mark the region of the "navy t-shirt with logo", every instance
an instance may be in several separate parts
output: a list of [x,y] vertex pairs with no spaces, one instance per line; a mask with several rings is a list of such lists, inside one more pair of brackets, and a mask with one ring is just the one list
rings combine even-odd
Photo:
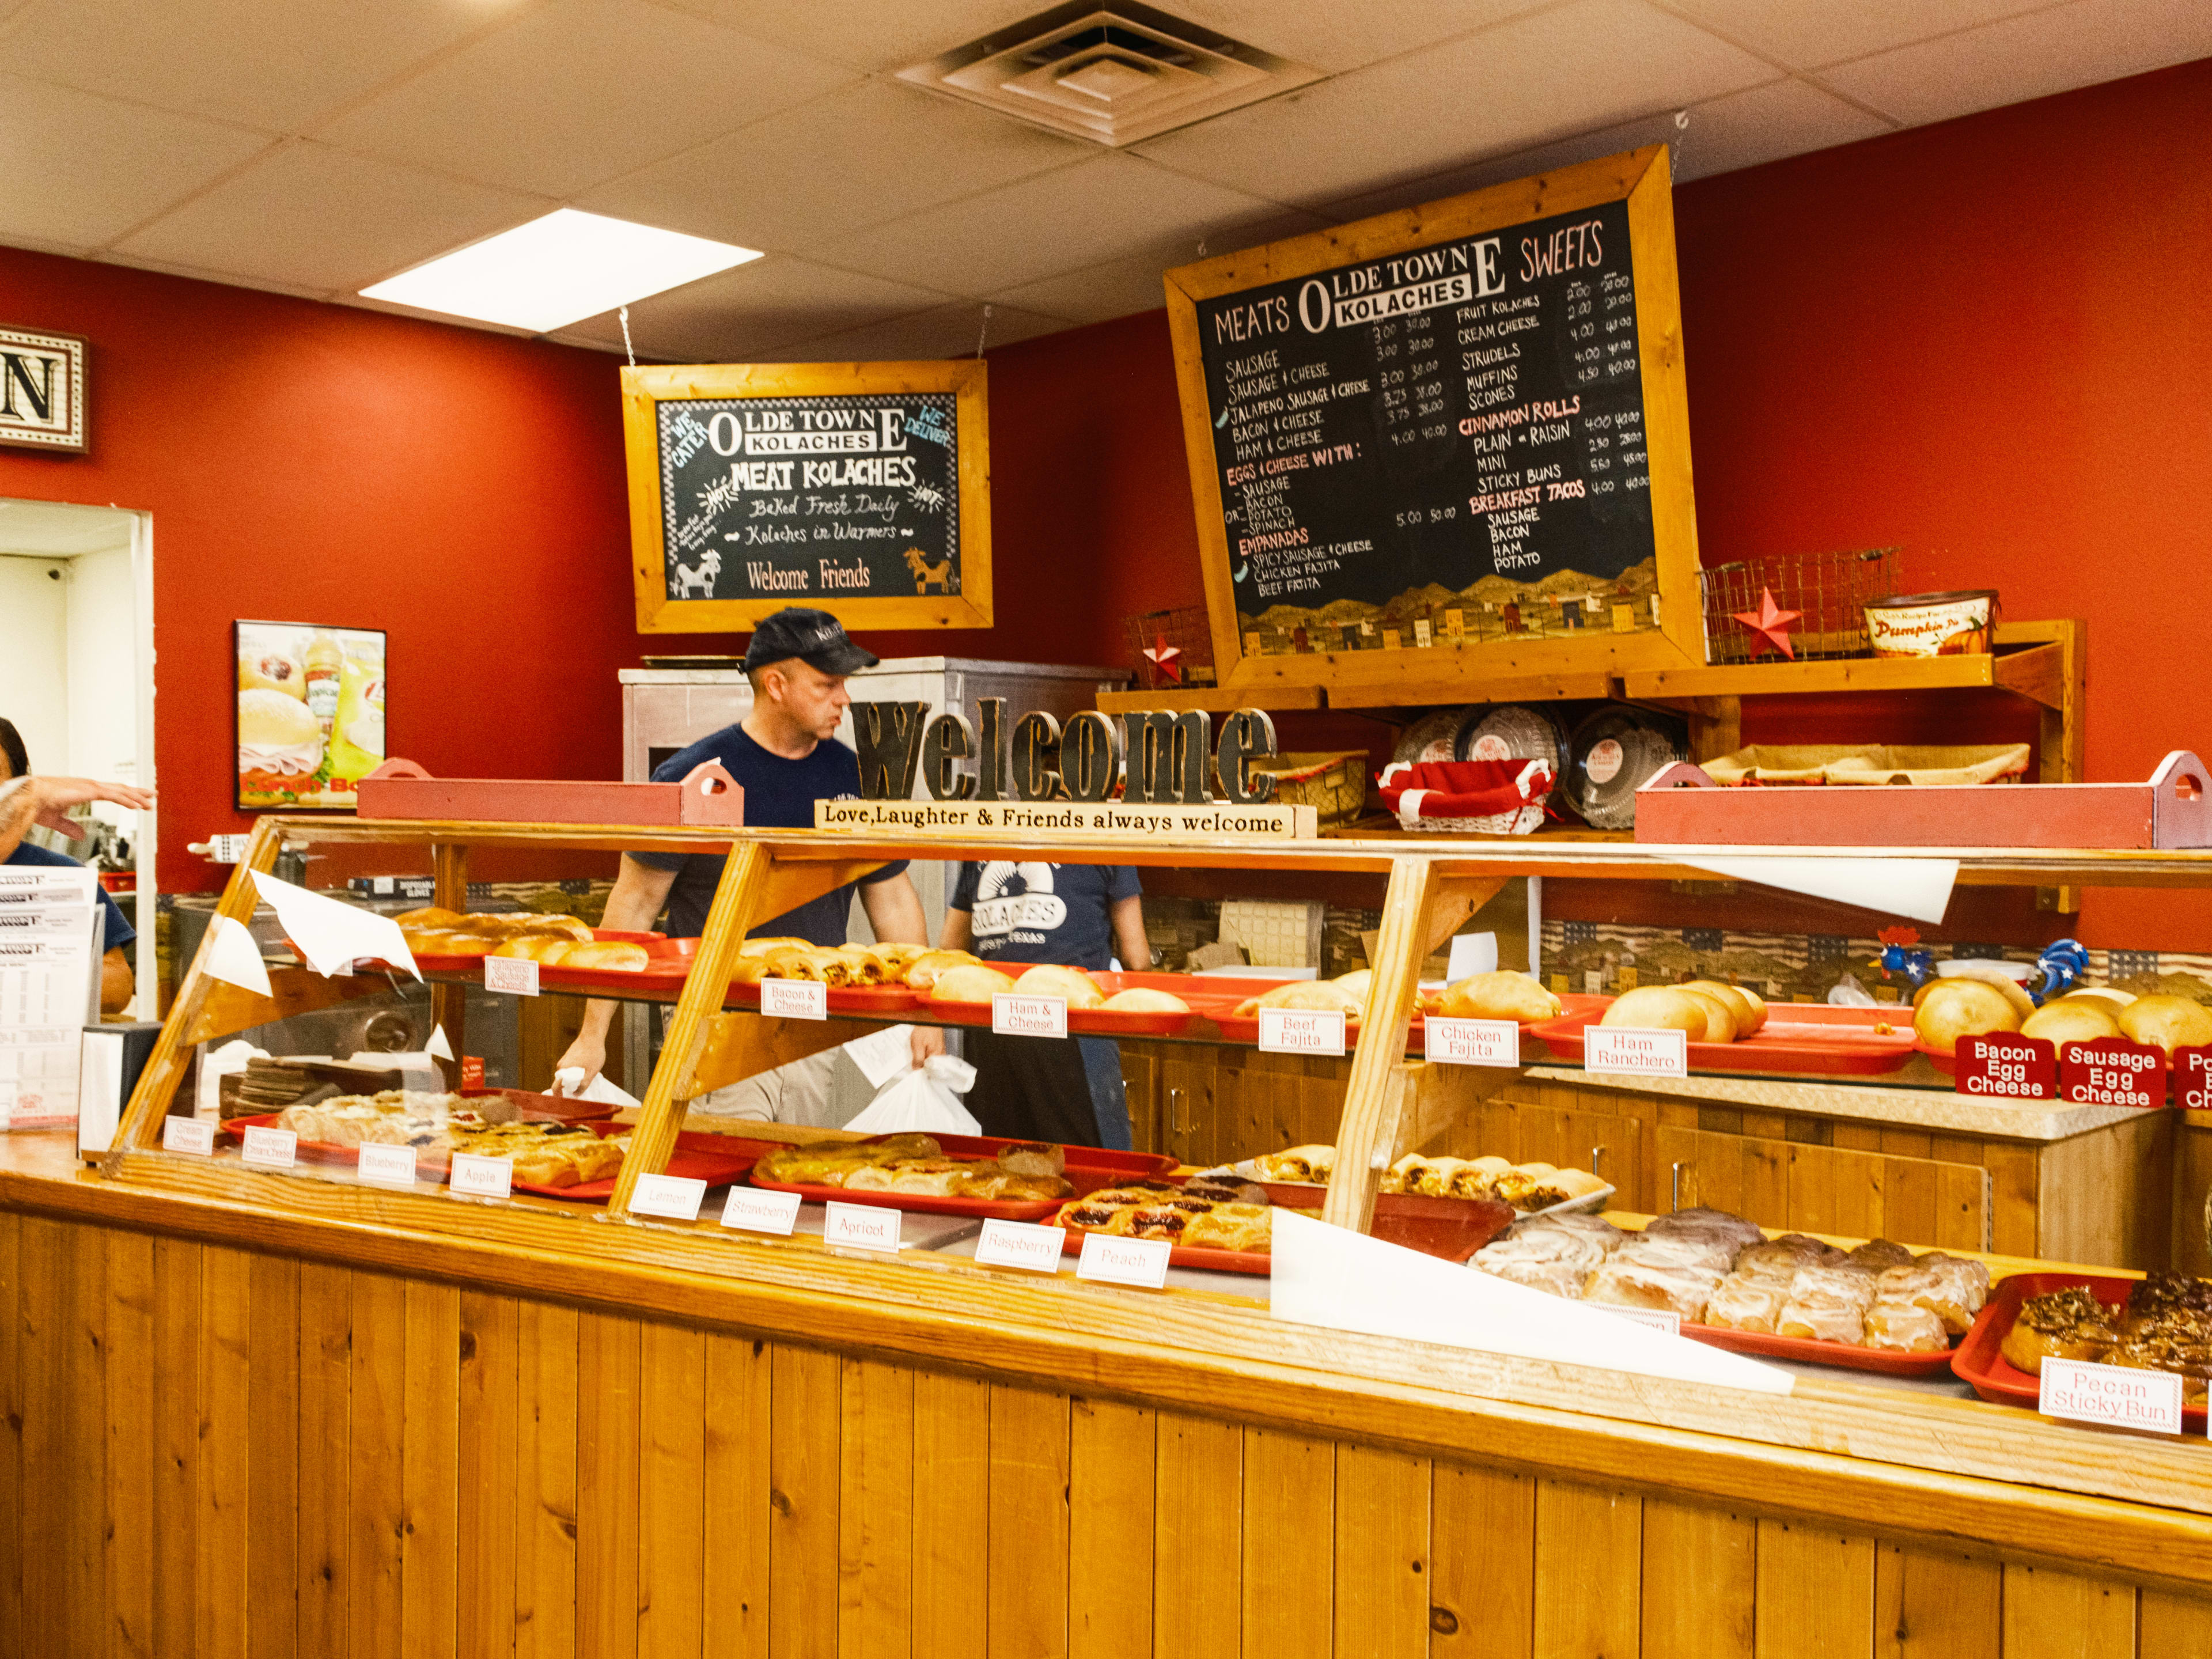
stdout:
[[[819,741],[805,757],[793,760],[772,753],[733,724],[700,740],[661,763],[652,774],[654,781],[679,781],[698,765],[712,760],[724,766],[744,792],[744,820],[750,827],[812,829],[817,800],[858,798],[861,785],[854,751],[836,740]],[[726,860],[721,854],[636,853],[629,855],[650,867],[677,872],[667,904],[667,932],[675,938],[700,936]],[[902,860],[752,928],[751,934],[765,937],[799,937],[824,948],[846,943],[854,885],[872,885],[904,872],[908,864]]]
[[1141,895],[1141,885],[1134,867],[994,860],[963,863],[949,906],[969,912],[973,953],[982,959],[1071,965],[1095,971],[1108,969],[1114,951],[1109,909],[1115,901]]

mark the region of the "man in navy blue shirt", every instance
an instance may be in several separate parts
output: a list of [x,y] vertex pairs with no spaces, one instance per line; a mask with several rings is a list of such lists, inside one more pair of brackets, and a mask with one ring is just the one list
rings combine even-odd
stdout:
[[[879,659],[852,642],[835,617],[823,611],[792,606],[763,619],[751,639],[744,665],[756,699],[744,719],[690,745],[654,769],[654,781],[679,781],[703,761],[718,761],[744,789],[747,826],[812,829],[817,800],[858,797],[860,781],[856,756],[834,738],[849,701],[846,678]],[[602,925],[612,930],[645,931],[666,907],[670,935],[695,938],[701,933],[725,863],[722,854],[624,854]],[[854,886],[878,942],[927,945],[926,917],[902,860],[752,928],[754,936],[805,938],[820,946],[843,945]],[[707,1109],[817,1124],[825,1122],[833,1055],[824,1054],[717,1092]],[[587,1005],[579,1035],[558,1063],[594,1075],[601,1070],[615,1003],[595,1000]],[[943,1048],[941,1033],[917,1026],[913,1037],[915,1063]]]
[[[1133,972],[1149,969],[1152,953],[1143,925],[1140,883],[1133,867],[994,860],[963,863],[939,940],[945,949],[968,949],[986,961],[1072,965],[1092,971],[1105,970],[1115,955]],[[987,1134],[1128,1150],[1133,1142],[1117,1042],[1103,1038],[1046,1039],[970,1031],[963,1036],[963,1053],[979,1074],[965,1101]]]

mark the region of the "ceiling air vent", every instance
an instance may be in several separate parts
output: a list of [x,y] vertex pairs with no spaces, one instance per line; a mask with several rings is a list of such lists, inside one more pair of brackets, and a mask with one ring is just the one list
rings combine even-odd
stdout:
[[1322,78],[1319,72],[1129,0],[1103,9],[1076,0],[899,72],[901,78],[1050,129],[1118,148],[1226,112]]

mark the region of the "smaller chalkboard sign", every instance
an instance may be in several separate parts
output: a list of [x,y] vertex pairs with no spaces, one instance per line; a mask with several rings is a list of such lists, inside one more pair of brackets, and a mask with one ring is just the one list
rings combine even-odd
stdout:
[[627,368],[623,374],[637,625],[641,632],[744,629],[787,605],[830,609],[851,628],[985,628],[992,623],[986,368],[981,359],[944,362]]

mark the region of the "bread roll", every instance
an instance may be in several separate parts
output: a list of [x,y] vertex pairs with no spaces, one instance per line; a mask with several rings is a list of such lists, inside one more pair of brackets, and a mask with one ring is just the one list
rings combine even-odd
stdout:
[[2212,1044],[2212,1012],[2189,998],[2163,993],[2141,996],[2118,1012],[2118,1022],[2121,1033],[2136,1041],[2160,1048],[2170,1056],[2178,1047]]
[[763,955],[776,950],[795,948],[813,949],[811,941],[797,937],[757,937],[746,939],[739,946],[739,955],[744,957]]
[[1629,991],[1615,1000],[1606,1010],[1600,1023],[1607,1026],[1684,1030],[1692,1042],[1704,1041],[1709,1007],[1717,1006],[1674,987],[1643,987]]
[[576,948],[575,942],[565,938],[540,935],[519,935],[501,942],[487,953],[491,956],[530,959],[550,965],[561,963],[568,951]]
[[2061,1000],[2039,1009],[2025,1021],[2021,1029],[2023,1036],[2050,1040],[2063,1052],[2067,1043],[2119,1036],[2119,1024],[2111,1006],[2100,1001]]
[[488,954],[501,941],[489,935],[471,932],[449,931],[446,932],[418,932],[404,936],[410,951],[421,955],[451,957],[480,957]]
[[1014,990],[1016,982],[1009,976],[977,963],[956,964],[934,976],[927,996],[932,1002],[988,1003],[995,994]]
[[1475,975],[1445,987],[1436,1010],[1443,1017],[1514,1020],[1519,1023],[1530,1023],[1556,1017],[1562,1009],[1558,997],[1525,973],[1498,971]]
[[404,912],[393,919],[404,932],[421,930],[446,931],[466,926],[470,918],[463,913],[433,906]]
[[556,958],[542,958],[568,968],[626,971],[642,971],[651,960],[646,947],[629,941],[595,941],[580,944],[568,941],[562,946],[563,953]]
[[1608,1184],[1595,1173],[1580,1170],[1561,1169],[1554,1172],[1549,1182],[1568,1194],[1569,1199],[1582,1198],[1603,1190]]
[[1688,982],[1679,988],[1700,992],[1720,1000],[1729,1010],[1737,1041],[1751,1036],[1764,1021],[1764,1003],[1754,1006],[1750,997],[1735,986],[1712,980],[1698,980]]
[[1735,1016],[1729,1005],[1712,991],[1685,986],[1675,988],[1700,1000],[1705,1009],[1706,1021],[1704,1040],[1709,1042],[1734,1042],[1740,1033]]
[[1283,1008],[1304,1011],[1344,1012],[1349,1018],[1358,1018],[1364,1011],[1364,999],[1344,989],[1340,981],[1300,981],[1288,982],[1259,996],[1247,999],[1236,1006],[1232,1018],[1252,1018],[1260,1008]]
[[2037,1006],[2015,978],[1989,963],[1966,958],[1944,964],[1954,971],[1929,981],[1915,996],[1916,1011],[1930,994],[1942,986],[1964,982],[1987,983],[1997,990],[2014,1012],[2015,1024],[2005,1029],[2014,1030],[2035,1012]]
[[1171,994],[1152,988],[1131,988],[1107,999],[1100,1006],[1102,1011],[1135,1013],[1188,1013],[1188,1004]]
[[904,981],[914,988],[926,992],[932,988],[938,976],[948,969],[967,965],[981,965],[981,959],[966,951],[941,950],[926,952],[906,964],[903,972]]
[[591,927],[573,915],[529,913],[502,918],[502,924],[512,935],[528,935],[566,938],[581,943],[592,942],[593,935]]
[[1065,997],[1069,1010],[1082,1010],[1098,1007],[1105,1000],[1104,994],[1081,969],[1070,966],[1050,964],[1031,968],[1014,981],[1014,989],[1024,994]]
[[1930,982],[1917,997],[1913,1023],[1917,1036],[1930,1048],[1941,1053],[1954,1053],[1957,1042],[1963,1036],[2019,1030],[2025,1020],[1996,984],[1981,978],[1955,978]]
[[2136,994],[2111,987],[2078,987],[2057,1000],[2063,1002],[2087,1001],[2107,1006],[2114,1011],[2130,1005],[2137,1000]]
[[833,953],[808,947],[787,947],[754,957],[742,957],[732,970],[732,982],[751,984],[766,978],[842,982],[832,980],[830,969],[838,963]]

